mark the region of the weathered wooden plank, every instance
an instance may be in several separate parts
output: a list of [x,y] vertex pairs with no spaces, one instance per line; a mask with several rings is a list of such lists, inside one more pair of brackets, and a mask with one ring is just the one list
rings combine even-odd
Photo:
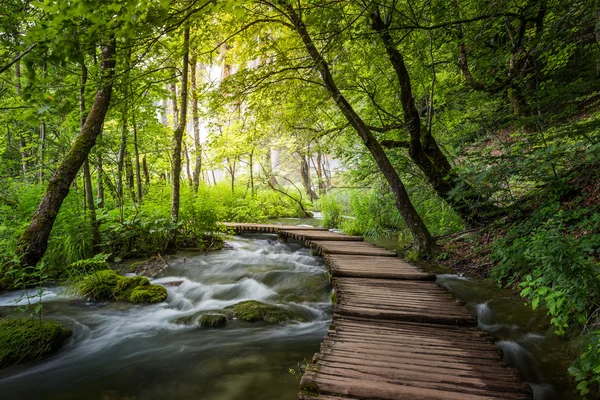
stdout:
[[306,231],[323,231],[327,232],[328,230],[324,228],[303,226],[293,226],[270,224],[242,223],[238,223],[226,222],[220,224],[229,229],[233,229],[237,232],[253,232],[272,233],[276,233],[282,230],[293,231],[299,230]]
[[427,273],[423,272],[417,268],[397,258],[373,256],[332,254],[325,254],[324,258],[326,263],[330,268],[333,277],[379,278],[389,279],[420,280],[436,280],[435,274]]
[[356,242],[361,242],[365,239],[361,236],[352,236],[344,235],[339,233],[328,231],[302,230],[294,230],[280,229],[279,234],[298,240],[315,240],[336,241],[340,241],[347,242],[345,241]]
[[330,375],[320,371],[319,373],[307,372],[301,380],[301,388],[308,388],[323,394],[343,395],[375,400],[411,400],[415,399],[428,400],[472,400],[495,399],[507,399],[520,400],[531,399],[531,395],[523,392],[512,393],[504,392],[500,393],[487,390],[478,390],[458,388],[454,390],[426,387],[413,387],[410,382],[389,382],[378,380],[372,380],[364,376],[341,377],[334,375]]
[[393,251],[380,248],[369,243],[361,242],[343,242],[331,241],[309,240],[305,242],[307,246],[318,250],[325,254],[335,254],[358,255],[378,256],[389,257],[397,257],[397,253]]

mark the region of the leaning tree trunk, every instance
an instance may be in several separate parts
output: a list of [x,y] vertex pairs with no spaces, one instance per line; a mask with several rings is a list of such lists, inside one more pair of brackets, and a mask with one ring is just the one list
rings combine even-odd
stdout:
[[409,198],[407,191],[380,144],[367,126],[340,91],[334,80],[327,63],[315,46],[308,32],[304,23],[292,6],[284,4],[289,18],[302,40],[310,56],[321,75],[324,84],[340,110],[355,130],[373,157],[380,170],[387,180],[394,195],[397,208],[412,234],[415,250],[422,254],[429,254],[435,247],[435,242],[424,223],[416,211]]
[[[90,216],[90,221],[92,233],[92,244],[95,250],[100,243],[100,239],[99,228],[96,216],[95,203],[93,195],[93,188],[89,160],[87,156],[83,164],[84,186],[88,212]],[[85,89],[88,75],[88,71],[84,61],[81,62],[82,71],[80,92],[80,128],[82,132],[86,118]]]
[[[188,74],[189,54],[189,27],[186,27],[184,31],[183,54],[183,68],[181,86],[181,105],[180,114],[178,120],[178,126],[174,131],[172,143],[173,154],[172,167],[172,190],[171,223],[175,224],[179,221],[180,187],[182,140],[186,125],[187,113]],[[172,249],[176,248],[177,229],[172,229],[169,239],[168,248]]]
[[396,74],[401,91],[400,95],[405,124],[410,136],[408,147],[409,156],[420,169],[438,196],[447,201],[462,218],[469,222],[478,222],[487,218],[486,213],[496,210],[491,204],[481,201],[473,192],[472,188],[464,187],[465,196],[454,196],[459,185],[466,185],[461,181],[437,143],[430,130],[423,127],[412,93],[411,80],[402,55],[397,48],[389,31],[389,23],[383,21],[377,8],[371,15],[372,27],[377,33],[384,45],[387,54]]
[[19,265],[24,266],[32,266],[37,264],[43,256],[47,248],[49,238],[53,224],[64,200],[68,194],[70,186],[94,145],[97,137],[101,132],[104,120],[110,104],[116,59],[116,44],[113,38],[109,43],[102,46],[101,75],[101,81],[92,106],[80,134],[76,139],[71,149],[50,179],[45,194],[37,208],[30,224],[18,241],[16,253],[20,260]]

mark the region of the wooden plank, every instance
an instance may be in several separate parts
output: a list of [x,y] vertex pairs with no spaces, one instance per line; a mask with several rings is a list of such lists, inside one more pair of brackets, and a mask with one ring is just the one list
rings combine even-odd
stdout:
[[279,234],[298,240],[304,241],[307,240],[314,240],[337,241],[352,241],[361,242],[365,239],[361,236],[350,236],[334,232],[328,231],[302,230],[294,230],[280,229]]
[[397,258],[374,256],[354,255],[332,254],[324,254],[325,261],[334,277],[376,278],[387,279],[418,280],[428,280],[432,281],[436,279],[436,274],[426,273],[411,265]]
[[363,242],[344,242],[332,241],[308,240],[306,243],[308,247],[316,249],[325,254],[335,254],[358,255],[378,256],[389,257],[397,257],[397,255],[394,251],[383,249],[369,243]]
[[293,226],[270,224],[242,223],[224,222],[226,223],[219,223],[229,229],[233,229],[237,232],[251,232],[272,233],[276,233],[282,230],[293,231],[297,230],[308,231],[323,231],[327,232],[328,230],[324,228],[304,226]]

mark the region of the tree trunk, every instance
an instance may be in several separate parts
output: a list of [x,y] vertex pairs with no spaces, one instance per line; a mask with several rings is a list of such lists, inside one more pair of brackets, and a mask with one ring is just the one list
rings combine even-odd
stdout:
[[254,168],[254,148],[253,148],[249,156],[249,165],[250,179],[251,193],[253,197],[255,195],[254,178],[253,170]]
[[[19,129],[20,141],[21,166],[23,177],[23,181],[27,181],[27,169],[28,171],[27,162],[27,154],[26,150],[27,144],[24,134],[21,129]],[[15,90],[18,98],[21,94],[21,77],[20,60],[15,63],[15,79],[16,77]],[[19,56],[19,54],[16,55]]]
[[199,118],[198,107],[197,78],[196,67],[197,69],[197,61],[194,56],[191,61],[191,73],[192,107],[193,128],[194,136],[194,146],[195,162],[193,176],[193,187],[194,193],[198,192],[201,171],[202,157],[202,150],[200,140]]
[[[189,27],[186,27],[184,31],[183,54],[183,68],[181,86],[181,113],[177,127],[174,132],[172,143],[173,151],[172,174],[172,195],[171,218],[171,223],[176,224],[179,219],[180,189],[181,162],[182,144],[183,135],[186,127],[187,111],[188,75],[189,53]],[[168,247],[172,250],[176,248],[177,229],[173,229],[170,235]]]
[[142,160],[143,172],[144,170],[145,183],[147,186],[150,185],[150,177],[148,168],[147,163],[146,155],[144,155]]
[[[96,216],[95,205],[93,194],[93,189],[89,161],[87,156],[83,164],[84,186],[88,212],[90,216],[90,221],[92,233],[92,244],[95,250],[100,243],[100,239],[99,228]],[[82,133],[85,122],[86,118],[85,90],[88,76],[88,71],[84,61],[82,61],[81,66],[82,72],[80,92],[80,127]]]
[[278,187],[279,185],[277,179],[273,173],[272,159],[271,148],[268,148],[265,155],[264,170],[265,171],[266,171],[268,175],[269,185],[272,187]]
[[285,5],[288,15],[295,29],[299,34],[306,48],[321,76],[324,84],[340,110],[356,131],[371,154],[388,182],[396,200],[396,205],[399,212],[412,234],[414,249],[421,254],[429,254],[435,247],[435,243],[430,233],[409,199],[408,194],[399,176],[393,167],[383,149],[370,130],[340,91],[334,80],[327,63],[315,46],[308,32],[304,23],[291,5]]
[[183,141],[185,160],[186,158],[186,175],[188,180],[189,186],[193,188],[193,179],[191,171],[191,167],[189,153],[187,143],[185,139],[185,137]]
[[95,144],[97,136],[101,132],[104,120],[110,104],[116,57],[116,42],[112,39],[108,44],[102,45],[101,76],[101,81],[92,106],[80,134],[75,140],[71,149],[50,179],[45,194],[37,208],[30,224],[18,241],[16,253],[20,260],[19,265],[24,266],[35,266],[43,256],[47,248],[48,242],[52,227],[63,201],[68,194],[71,183],[87,158],[90,151]]
[[135,116],[135,111],[132,115],[133,133],[134,149],[135,163],[136,185],[136,198],[138,203],[141,203],[142,199],[142,185],[140,164],[139,149],[138,145],[137,128]]
[[323,172],[322,163],[322,153],[318,150],[317,155],[315,169],[317,175],[319,195],[321,196],[325,193]]
[[490,204],[483,202],[474,195],[471,187],[464,187],[464,196],[455,196],[460,180],[438,145],[430,130],[423,127],[413,98],[411,80],[402,55],[395,46],[394,41],[389,32],[389,24],[383,21],[377,9],[371,15],[372,27],[378,34],[383,43],[391,63],[395,71],[401,90],[401,103],[403,110],[405,124],[410,136],[408,153],[413,162],[418,166],[439,197],[447,201],[462,218],[470,222],[476,222],[486,218],[484,213],[495,209]]
[[[117,169],[115,189],[116,189],[116,199],[118,207],[121,209],[121,222],[122,220],[122,209],[124,201],[123,196],[123,173],[125,161],[126,153],[127,129],[127,101],[126,99],[123,108],[121,115],[121,130],[120,143],[119,150],[117,158]],[[127,96],[126,92],[124,95]]]
[[39,183],[42,184],[44,176],[44,152],[45,148],[46,130],[46,123],[44,119],[40,124],[39,145]]
[[125,156],[125,164],[126,178],[127,188],[131,196],[132,201],[136,201],[135,189],[134,170],[130,155],[128,151],[126,151]]
[[[40,125],[39,144],[39,183],[42,184],[44,176],[44,155],[46,135],[46,128],[47,128],[45,119],[43,119]],[[42,70],[43,78],[46,78],[46,72],[47,66],[45,60],[42,66]]]
[[103,174],[103,167],[102,163],[103,163],[102,153],[98,151],[97,156],[97,168],[96,166],[97,174],[97,192],[98,208],[103,208],[105,199],[104,193]]
[[300,171],[302,183],[306,192],[309,196],[310,201],[313,202],[315,198],[318,198],[312,189],[312,184],[310,176],[310,165],[308,161],[308,156],[299,152],[300,158]]

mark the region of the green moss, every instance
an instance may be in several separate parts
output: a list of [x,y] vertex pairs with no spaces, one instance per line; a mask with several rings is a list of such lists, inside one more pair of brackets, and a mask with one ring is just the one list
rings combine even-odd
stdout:
[[316,395],[320,394],[320,390],[317,384],[313,381],[310,380],[301,384],[300,391],[308,395]]
[[98,301],[114,300],[121,301],[128,301],[136,303],[157,303],[165,301],[167,297],[167,289],[161,286],[150,284],[147,278],[139,276],[131,277],[126,277],[120,276],[111,270],[102,270],[90,274],[81,280],[77,287],[78,293]]
[[336,293],[334,290],[330,295],[330,299],[333,305],[337,304],[337,300]]
[[303,320],[295,316],[283,307],[267,304],[252,300],[248,301],[245,301],[226,308],[226,310],[230,310],[233,312],[234,316],[242,320],[251,322],[258,321],[263,321],[271,323],[277,323],[292,320]]
[[55,322],[46,321],[42,322],[30,319],[6,319],[0,321],[0,368],[12,365],[17,363],[36,359],[42,356],[53,353],[59,349],[67,338],[71,336],[72,332]]
[[227,316],[222,314],[202,314],[198,319],[198,323],[200,327],[218,327],[226,325],[228,320]]
[[146,286],[139,286],[134,288],[131,292],[129,296],[129,301],[136,303],[159,303],[165,301],[167,297],[167,291],[164,287],[157,285],[148,285]]

